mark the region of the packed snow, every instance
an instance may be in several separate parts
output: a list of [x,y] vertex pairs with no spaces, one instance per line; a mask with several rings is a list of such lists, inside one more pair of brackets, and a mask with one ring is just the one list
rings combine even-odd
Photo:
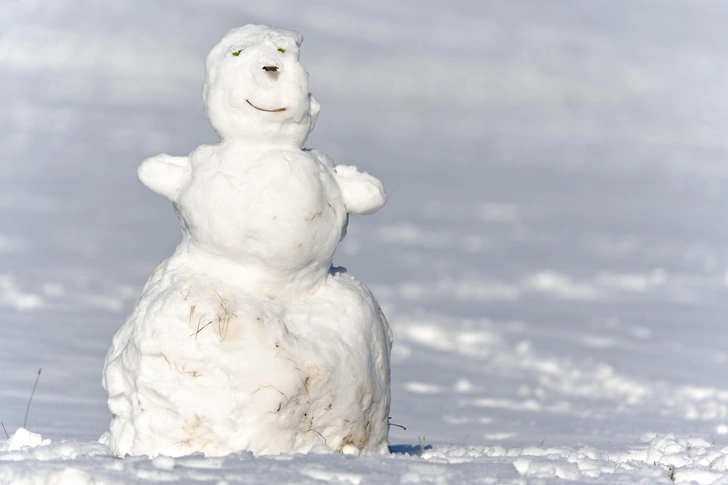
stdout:
[[[695,2],[641,0],[393,2],[274,1],[259,3],[187,1],[176,3],[132,0],[117,2],[7,2],[0,5],[0,98],[5,108],[0,116],[0,310],[4,319],[0,353],[0,422],[0,484],[286,483],[728,484],[728,334],[725,330],[728,283],[728,228],[722,223],[728,203],[726,76],[728,5],[718,0]],[[117,456],[100,441],[112,418],[101,383],[104,357],[113,336],[133,309],[153,268],[172,254],[181,236],[171,203],[138,182],[135,171],[143,160],[156,153],[183,155],[217,139],[199,95],[205,81],[203,59],[225,31],[249,23],[270,24],[305,33],[299,60],[310,74],[309,88],[323,107],[304,147],[323,150],[335,163],[375,175],[388,190],[387,206],[373,215],[353,217],[332,261],[342,279],[353,274],[370,288],[392,328],[390,454],[335,452],[318,443],[307,453],[257,456],[248,450],[223,456]],[[44,368],[25,423],[26,408],[39,367]],[[279,109],[278,99],[262,99],[260,109]]]

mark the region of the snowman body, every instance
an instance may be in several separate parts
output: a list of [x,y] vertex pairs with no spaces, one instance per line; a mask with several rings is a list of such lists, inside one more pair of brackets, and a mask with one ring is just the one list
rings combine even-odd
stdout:
[[391,334],[386,320],[370,291],[340,268],[330,267],[335,249],[345,232],[349,214],[372,213],[386,202],[381,182],[351,166],[335,166],[322,152],[301,149],[320,107],[308,92],[307,75],[298,62],[299,34],[256,24],[229,32],[207,57],[204,99],[209,116],[222,140],[219,144],[199,146],[189,157],[155,156],[140,165],[139,179],[152,190],[172,200],[182,226],[182,241],[173,255],[154,271],[131,315],[117,333],[106,358],[103,380],[113,418],[107,440],[115,455],[184,455],[197,452],[215,456],[245,450],[260,454],[307,451],[321,443],[336,451],[387,452]]
[[[202,146],[190,156],[192,181],[182,188],[177,200],[178,213],[190,232],[198,235],[189,243],[200,253],[219,256],[246,268],[247,276],[244,280],[247,291],[266,297],[294,296],[313,289],[322,282],[329,270],[335,249],[345,230],[347,215],[333,167],[324,163],[311,152],[296,148],[252,150],[244,146]],[[230,208],[234,208],[234,217],[230,217]]]

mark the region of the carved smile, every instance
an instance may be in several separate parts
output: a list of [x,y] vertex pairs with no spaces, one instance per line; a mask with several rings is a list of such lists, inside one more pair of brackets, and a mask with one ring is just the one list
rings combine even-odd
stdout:
[[286,110],[286,108],[285,107],[273,109],[266,109],[260,108],[251,103],[250,101],[246,99],[246,102],[252,107],[258,110],[266,112],[282,112]]

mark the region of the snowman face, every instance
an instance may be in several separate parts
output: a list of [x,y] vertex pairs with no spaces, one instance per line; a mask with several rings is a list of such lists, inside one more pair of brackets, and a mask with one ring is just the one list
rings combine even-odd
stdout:
[[302,39],[300,35],[294,32],[260,25],[249,25],[229,32],[209,54],[206,61],[206,79],[203,97],[210,120],[223,141],[243,140],[247,143],[268,144],[291,144],[301,146],[312,129],[320,106],[308,92],[308,75],[298,60],[298,47]]

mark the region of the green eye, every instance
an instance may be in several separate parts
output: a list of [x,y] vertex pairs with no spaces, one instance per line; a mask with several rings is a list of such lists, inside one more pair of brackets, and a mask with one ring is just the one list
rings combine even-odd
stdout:
[[242,51],[242,49],[234,52],[232,52],[233,57],[234,56],[239,56]]
[[277,50],[282,53],[284,53],[287,51],[283,48],[278,48]]

